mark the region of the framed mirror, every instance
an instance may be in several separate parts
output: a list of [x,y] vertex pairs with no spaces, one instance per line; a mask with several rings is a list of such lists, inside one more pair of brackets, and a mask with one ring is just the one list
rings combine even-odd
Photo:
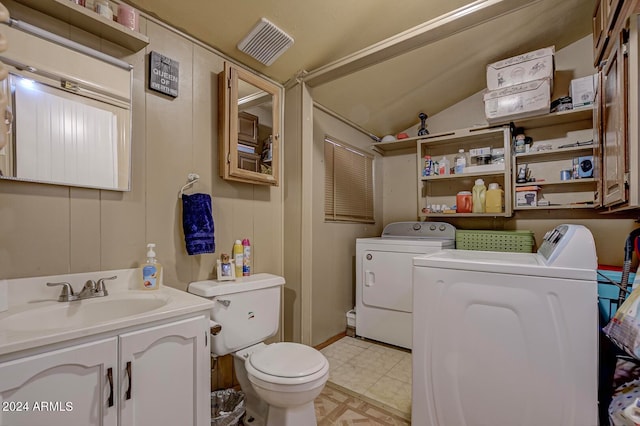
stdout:
[[7,144],[0,149],[0,179],[122,191],[130,191],[131,151],[131,130],[132,66],[124,62],[112,63],[84,54],[31,34],[10,28],[5,28],[10,45],[0,58],[9,73],[8,78],[0,83],[0,89],[8,102],[7,111],[0,111],[0,118],[7,121],[10,131],[7,135]]
[[220,74],[219,139],[220,176],[225,179],[241,182],[279,186],[280,123],[281,119],[280,102],[280,87],[256,75],[225,62],[225,70]]
[[4,179],[123,191],[130,190],[130,112],[127,103],[110,102],[76,94],[51,85],[44,79],[37,80],[37,76],[26,77],[15,73],[10,73],[9,78],[1,83],[1,88],[9,100],[7,113],[10,118],[9,142],[0,152],[0,178]]

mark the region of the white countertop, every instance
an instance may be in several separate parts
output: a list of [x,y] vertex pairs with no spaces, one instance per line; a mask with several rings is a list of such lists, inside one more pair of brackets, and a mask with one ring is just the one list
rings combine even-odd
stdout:
[[[109,332],[208,310],[214,305],[212,301],[171,287],[163,286],[157,290],[136,290],[136,269],[94,273],[73,274],[50,277],[42,277],[8,280],[9,287],[8,291],[9,297],[8,309],[0,314],[0,356],[14,352]],[[64,325],[54,327],[43,322],[42,327],[21,324],[17,328],[15,318],[21,318],[26,312],[26,316],[37,317],[39,312],[61,311],[64,306],[77,310],[84,309],[87,317],[91,317],[91,304],[107,301],[116,309],[118,302],[126,300],[135,304],[137,299],[148,301],[158,301],[162,306],[147,311],[114,318],[109,318],[92,321],[89,325],[77,321],[70,321],[69,326]],[[75,292],[79,292],[87,279],[96,279],[116,275],[118,280],[104,282],[110,295],[102,297],[70,302],[58,302],[57,298],[60,292],[61,287],[47,287],[46,282],[70,281]]]

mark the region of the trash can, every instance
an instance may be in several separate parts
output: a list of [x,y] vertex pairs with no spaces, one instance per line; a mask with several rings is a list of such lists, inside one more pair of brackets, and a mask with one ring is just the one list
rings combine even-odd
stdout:
[[355,337],[356,333],[356,313],[355,308],[346,313],[347,322],[346,335],[350,337]]
[[244,392],[231,389],[222,390],[211,392],[211,426],[229,426],[238,425],[245,412],[245,397]]

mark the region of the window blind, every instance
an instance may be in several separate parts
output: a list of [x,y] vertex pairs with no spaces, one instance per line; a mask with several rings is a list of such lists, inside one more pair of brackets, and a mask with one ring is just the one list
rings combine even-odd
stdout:
[[364,153],[346,144],[329,137],[325,137],[324,151],[325,171],[325,221],[374,223],[373,180],[373,156]]

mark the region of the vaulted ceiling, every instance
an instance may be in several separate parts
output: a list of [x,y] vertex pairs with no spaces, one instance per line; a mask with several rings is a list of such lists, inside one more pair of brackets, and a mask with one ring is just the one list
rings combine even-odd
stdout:
[[[594,0],[475,0],[405,0],[398,2],[383,0],[246,0],[230,1],[208,0],[128,0],[135,6],[204,42],[231,58],[283,84],[297,77],[302,79],[311,87],[314,100],[377,136],[396,133],[417,123],[419,111],[433,115],[486,87],[485,70],[488,63],[540,48],[554,45],[557,50],[591,34],[591,18]],[[268,67],[238,50],[237,45],[263,16],[292,37],[295,43]]]

